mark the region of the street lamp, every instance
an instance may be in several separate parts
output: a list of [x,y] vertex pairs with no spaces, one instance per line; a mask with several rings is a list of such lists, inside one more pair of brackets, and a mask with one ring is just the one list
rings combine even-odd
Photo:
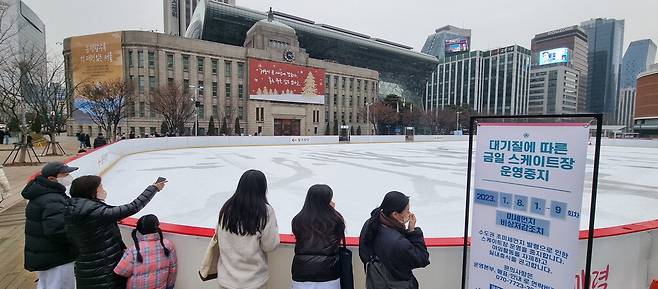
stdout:
[[456,123],[457,129],[455,129],[459,131],[460,130],[460,126],[459,121],[461,112],[457,111],[459,112],[456,112],[457,117],[456,120],[457,118]]
[[370,106],[374,103],[366,103],[367,109],[367,117],[368,131],[368,135],[372,134],[371,133],[370,124],[369,120],[370,118]]
[[189,87],[194,89],[195,93],[194,101],[195,103],[195,131],[194,135],[197,136],[198,136],[198,132],[199,128],[198,129],[199,122],[199,118],[198,109],[200,105],[200,103],[198,100],[198,94],[199,90],[203,89],[203,86],[201,86],[189,85]]

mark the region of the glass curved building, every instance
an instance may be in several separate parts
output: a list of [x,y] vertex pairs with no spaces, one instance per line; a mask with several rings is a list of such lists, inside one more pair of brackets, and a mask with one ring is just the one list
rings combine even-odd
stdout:
[[[295,29],[301,46],[313,58],[353,66],[371,69],[379,72],[381,82],[393,83],[398,85],[404,89],[404,96],[413,98],[419,101],[424,93],[425,84],[439,61],[435,57],[414,51],[411,47],[325,24],[321,24],[310,20],[280,12],[274,11],[277,20]],[[186,33],[186,37],[199,39],[237,46],[243,46],[247,32],[256,22],[267,18],[267,13],[230,5],[217,1],[212,0],[208,1],[199,1]]]

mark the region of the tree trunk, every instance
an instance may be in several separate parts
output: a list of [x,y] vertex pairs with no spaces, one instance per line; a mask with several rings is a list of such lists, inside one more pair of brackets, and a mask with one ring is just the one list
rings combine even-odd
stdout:
[[27,139],[28,130],[27,129],[25,125],[21,125],[21,144],[19,150],[18,163],[22,164],[26,163],[26,156],[28,148]]

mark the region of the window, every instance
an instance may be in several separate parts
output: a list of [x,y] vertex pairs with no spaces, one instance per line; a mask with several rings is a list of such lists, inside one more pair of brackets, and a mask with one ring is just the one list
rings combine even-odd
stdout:
[[204,58],[198,56],[197,59],[197,72],[200,73],[204,73]]
[[218,84],[217,82],[213,82],[212,85],[212,95],[213,97],[217,97],[218,89]]
[[139,105],[139,117],[145,117],[145,102],[140,102]]
[[205,81],[198,81],[197,88],[195,89],[198,89],[198,94],[199,96],[203,96],[204,94],[205,89],[204,82]]
[[166,54],[167,64],[167,69],[171,71],[174,70],[174,55],[170,53],[168,53]]
[[129,106],[130,117],[135,117],[136,113],[136,107],[135,107],[136,105],[134,101],[132,101]]
[[205,117],[205,108],[203,104],[201,104],[200,106],[199,104],[197,111],[198,111],[198,115],[199,119],[204,119]]
[[150,132],[151,135],[155,135],[156,133],[156,127],[151,127],[149,128]]
[[149,68],[154,69],[155,67],[155,53],[150,51],[149,53],[148,51],[148,64]]
[[228,98],[232,97],[231,96],[231,88],[230,84],[226,84],[225,89],[225,96]]
[[168,78],[167,82],[169,86],[170,85],[174,85],[174,79],[172,78]]
[[260,107],[257,107],[256,110],[256,121],[259,122],[263,122],[264,120],[264,108]]
[[225,117],[227,117],[228,118],[231,114],[231,106],[228,106],[228,104],[225,108]]
[[145,88],[145,83],[144,76],[140,76],[138,77],[139,85],[139,92],[140,94],[144,94]]
[[239,61],[237,65],[238,71],[237,70],[238,75],[238,79],[242,80],[243,78],[244,80],[244,63],[240,62]]
[[156,117],[156,112],[154,108],[153,110],[153,103],[150,103],[149,106],[150,117]]
[[149,89],[151,90],[155,90],[156,88],[156,80],[155,76],[149,76]]
[[225,75],[226,83],[230,83],[231,82],[232,70],[232,62],[230,61],[225,61]]
[[146,135],[145,134],[145,127],[139,127],[139,134],[142,136]]
[[212,115],[215,120],[216,122],[218,118],[218,116],[217,105],[212,105]]
[[138,51],[138,66],[139,68],[143,68],[144,62],[144,51],[140,51],[142,50]]
[[183,55],[182,58],[183,72],[189,72],[189,55]]
[[241,105],[239,108],[238,106],[238,117],[242,120],[244,117],[244,109]]
[[213,74],[217,74],[218,72],[218,60],[213,59],[212,62],[212,72]]
[[128,57],[129,67],[133,67],[133,52],[130,48],[128,51]]
[[183,82],[183,92],[187,94],[188,92],[189,94],[189,81],[188,79],[184,79]]
[[241,84],[239,84],[238,87],[238,96],[241,100],[243,98],[244,90],[244,86]]

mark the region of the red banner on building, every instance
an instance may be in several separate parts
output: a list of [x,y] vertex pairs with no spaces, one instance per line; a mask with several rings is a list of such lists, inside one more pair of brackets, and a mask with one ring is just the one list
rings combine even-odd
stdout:
[[249,91],[250,99],[301,103],[320,104],[324,104],[325,70],[318,68],[295,65],[286,63],[276,62],[251,58],[249,61]]

